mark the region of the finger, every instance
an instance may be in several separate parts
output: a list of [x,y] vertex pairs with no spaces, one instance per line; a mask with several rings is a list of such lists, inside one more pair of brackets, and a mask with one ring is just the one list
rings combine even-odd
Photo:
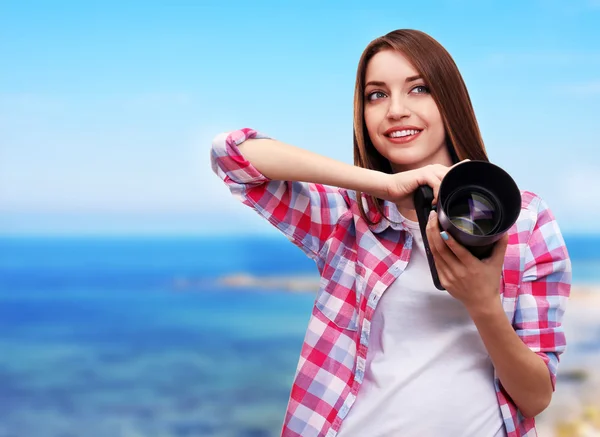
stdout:
[[442,240],[448,248],[462,264],[468,268],[478,262],[478,259],[467,249],[457,241],[447,232],[443,232],[441,236]]
[[443,179],[448,172],[451,168],[452,167],[447,167],[443,165],[433,165],[432,168],[433,172],[440,180]]
[[487,263],[491,263],[499,265],[503,264],[508,244],[509,237],[508,232],[502,236],[502,238],[496,242],[494,246],[491,254],[486,261]]
[[447,167],[443,165],[434,165],[432,166],[431,166],[433,174],[436,176],[439,181],[436,185],[435,189],[434,190],[434,202],[432,203],[436,204],[438,199],[439,191],[439,189],[444,178],[450,169],[452,167]]
[[448,267],[454,269],[460,261],[449,249],[444,242],[441,235],[437,215],[433,210],[426,227],[426,232],[430,246],[434,246],[436,251],[441,259],[442,259]]
[[432,204],[435,205],[437,204],[439,189],[441,182],[441,181],[443,177],[439,177],[437,174],[433,173],[433,174],[428,175],[428,179],[430,182],[429,184],[431,188],[432,186],[434,198],[433,199]]
[[425,171],[418,182],[418,185],[422,185],[425,184],[432,188],[434,197],[433,198],[432,204],[436,204],[437,200],[437,196],[439,191],[439,187],[441,183],[441,178],[437,176],[434,172]]
[[433,165],[429,166],[430,170],[436,177],[437,181],[433,180],[435,185],[429,185],[433,188],[434,194],[433,205],[437,204],[439,189],[442,181],[448,172],[449,171],[458,164],[470,161],[469,159],[466,159],[454,165],[451,167],[447,167],[443,165]]

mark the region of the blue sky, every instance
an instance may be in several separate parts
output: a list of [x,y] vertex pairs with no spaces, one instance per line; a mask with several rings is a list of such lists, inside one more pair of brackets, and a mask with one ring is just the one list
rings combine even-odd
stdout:
[[596,232],[596,218],[600,211],[600,0],[553,1],[464,1],[377,2],[377,7],[354,1],[322,2],[128,1],[79,2],[5,1],[0,3],[0,234],[126,233],[166,233],[273,232],[270,226],[232,198],[208,165],[210,142],[217,133],[250,126],[286,142],[352,163],[352,101],[356,66],[362,50],[372,39],[398,28],[417,28],[437,38],[453,55],[467,83],[491,159],[511,173],[521,188],[536,192],[548,201],[565,233]]

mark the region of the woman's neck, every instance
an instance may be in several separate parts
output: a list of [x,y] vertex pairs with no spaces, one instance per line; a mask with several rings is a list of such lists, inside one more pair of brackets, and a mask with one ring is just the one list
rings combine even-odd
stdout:
[[398,209],[398,212],[405,218],[416,223],[418,220],[417,214],[415,209],[411,209],[403,207],[396,205]]

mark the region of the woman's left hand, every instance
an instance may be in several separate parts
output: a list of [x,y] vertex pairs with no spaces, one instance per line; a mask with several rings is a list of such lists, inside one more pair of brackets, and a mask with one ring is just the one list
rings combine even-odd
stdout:
[[491,254],[488,258],[481,260],[474,256],[447,232],[447,239],[442,238],[437,213],[433,210],[429,217],[426,231],[429,244],[435,263],[441,285],[454,297],[463,303],[470,312],[484,310],[499,302],[499,285],[508,239],[508,234],[504,235],[495,245]]

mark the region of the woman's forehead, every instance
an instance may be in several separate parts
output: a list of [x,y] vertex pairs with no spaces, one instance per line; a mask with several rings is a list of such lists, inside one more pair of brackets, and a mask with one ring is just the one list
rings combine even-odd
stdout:
[[377,53],[370,59],[367,65],[365,77],[367,84],[369,81],[390,82],[394,82],[399,81],[403,82],[408,78],[418,76],[418,72],[407,58],[400,52],[393,50],[385,50]]

